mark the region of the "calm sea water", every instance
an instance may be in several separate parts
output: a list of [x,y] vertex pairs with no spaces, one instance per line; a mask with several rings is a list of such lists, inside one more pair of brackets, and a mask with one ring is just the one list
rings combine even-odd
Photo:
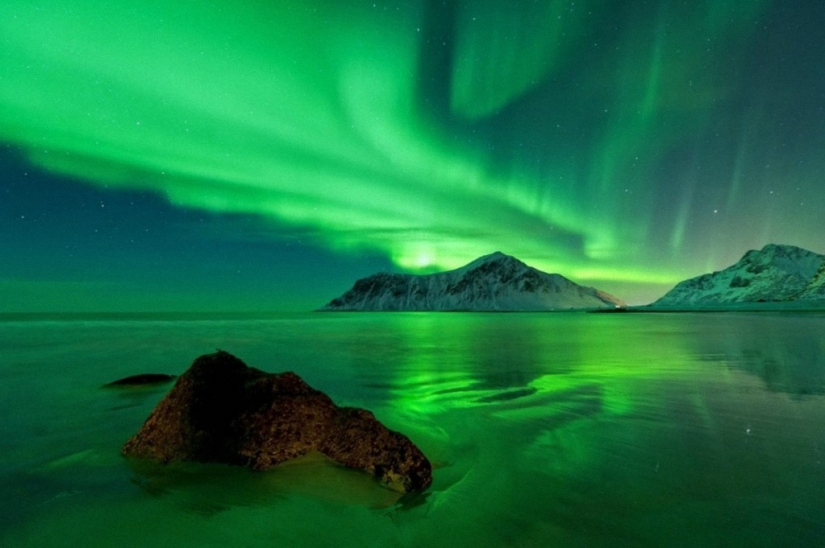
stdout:
[[[659,314],[315,314],[266,318],[128,317],[70,318],[6,317],[0,321],[0,546],[267,546],[679,546],[825,546],[825,315],[797,313]],[[293,370],[341,404],[368,408],[390,427],[408,434],[435,464],[433,488],[421,495],[399,498],[365,475],[318,460],[295,463],[264,473],[216,465],[163,465],[129,462],[118,451],[168,389],[118,390],[100,388],[106,382],[141,372],[182,373],[196,356],[218,348],[234,353],[250,365],[269,371]]]

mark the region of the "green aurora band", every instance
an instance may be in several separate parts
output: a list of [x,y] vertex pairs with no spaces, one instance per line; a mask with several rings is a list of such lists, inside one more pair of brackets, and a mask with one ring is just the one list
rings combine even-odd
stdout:
[[[689,139],[706,123],[710,106],[726,93],[724,66],[710,50],[739,51],[767,1],[697,1],[688,6],[628,7],[633,26],[616,29],[618,50],[590,58],[578,81],[556,82],[558,75],[578,61],[577,50],[600,47],[591,29],[609,17],[610,3],[596,0],[528,2],[460,1],[440,10],[436,2],[346,2],[311,0],[230,1],[162,0],[98,2],[90,0],[4,0],[0,12],[0,140],[20,148],[35,165],[103,187],[159,192],[177,206],[214,212],[251,214],[312,234],[318,244],[346,253],[365,249],[384,253],[403,269],[419,271],[453,268],[499,248],[537,267],[591,282],[670,284],[684,276],[670,260],[652,266],[651,244],[662,240],[676,256],[685,242],[688,201],[665,229],[654,225],[655,191],[650,181],[668,148]],[[564,98],[581,93],[583,119],[599,118],[583,147],[548,126],[541,160],[515,137],[506,156],[477,136],[498,117],[519,118],[518,105],[536,101],[548,88]],[[579,112],[558,113],[559,120],[575,125]]]

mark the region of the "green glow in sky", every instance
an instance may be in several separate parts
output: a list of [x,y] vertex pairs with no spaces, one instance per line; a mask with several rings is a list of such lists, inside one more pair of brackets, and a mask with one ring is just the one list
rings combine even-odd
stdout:
[[548,73],[565,60],[569,61],[575,51],[576,41],[585,33],[589,7],[593,2],[583,1],[573,10],[568,0],[550,0],[543,2],[502,2],[498,0],[467,0],[457,3],[455,58],[452,75],[451,103],[454,111],[464,116],[474,118],[490,115],[541,82]]
[[[78,177],[100,187],[155,191],[182,208],[257,215],[311,234],[317,243],[340,252],[379,251],[405,270],[424,271],[456,267],[498,249],[538,267],[590,283],[667,285],[683,278],[687,263],[679,259],[691,235],[695,176],[667,172],[669,154],[707,129],[713,107],[732,95],[728,61],[749,42],[754,21],[770,2],[659,2],[656,7],[624,6],[624,25],[610,25],[611,7],[603,1],[504,3],[493,0],[460,0],[441,11],[427,2],[336,2],[319,0],[251,2],[164,0],[104,3],[88,0],[5,0],[0,9],[0,140],[23,149],[31,161],[55,173]],[[749,129],[744,129],[736,171],[723,173],[729,210],[739,202]]]

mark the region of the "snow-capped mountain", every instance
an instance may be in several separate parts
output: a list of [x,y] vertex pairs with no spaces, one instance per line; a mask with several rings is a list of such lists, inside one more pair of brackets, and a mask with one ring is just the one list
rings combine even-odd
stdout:
[[793,246],[770,244],[759,250],[750,250],[735,264],[723,270],[683,281],[650,306],[656,307],[695,306],[735,303],[762,302],[825,301],[825,256]]
[[319,310],[328,311],[530,311],[601,308],[623,306],[623,302],[608,294],[593,288],[581,286],[558,274],[548,274],[530,267],[513,257],[497,252],[478,259],[456,270],[427,275],[388,274],[380,273],[358,280],[350,290]]

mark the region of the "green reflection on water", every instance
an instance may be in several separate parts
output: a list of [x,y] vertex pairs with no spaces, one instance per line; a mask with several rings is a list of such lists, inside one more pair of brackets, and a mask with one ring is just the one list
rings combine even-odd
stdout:
[[[7,450],[0,454],[0,487],[15,499],[4,504],[0,541],[4,546],[51,545],[91,538],[102,545],[119,538],[162,545],[305,544],[420,546],[590,545],[595,546],[747,546],[810,545],[825,532],[820,509],[825,505],[825,402],[822,397],[824,316],[795,314],[594,315],[572,314],[385,314],[319,315],[256,321],[0,324],[0,346],[13,350],[1,371],[0,410],[8,419],[2,426]],[[435,483],[423,498],[395,503],[370,479],[318,461],[257,476],[244,470],[187,468],[137,472],[116,455],[120,445],[140,424],[163,391],[129,396],[98,388],[106,381],[146,370],[179,374],[196,354],[217,346],[234,352],[251,365],[272,371],[293,369],[340,404],[362,406],[418,443],[435,464]]]

